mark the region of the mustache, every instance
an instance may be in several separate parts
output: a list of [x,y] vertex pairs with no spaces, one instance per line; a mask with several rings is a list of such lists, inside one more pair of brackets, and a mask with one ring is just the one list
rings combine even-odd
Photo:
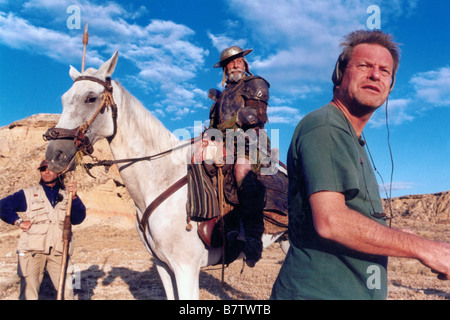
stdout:
[[240,68],[234,68],[230,70],[229,69],[229,73],[241,73],[245,71],[246,70],[244,70]]

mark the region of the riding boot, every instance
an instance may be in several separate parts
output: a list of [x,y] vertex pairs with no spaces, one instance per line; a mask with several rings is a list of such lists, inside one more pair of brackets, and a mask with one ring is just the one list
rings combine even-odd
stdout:
[[263,247],[262,242],[262,236],[264,229],[263,211],[264,207],[265,193],[264,187],[257,179],[255,172],[250,172],[242,181],[238,189],[238,193],[239,205],[238,210],[240,219],[241,219],[245,235],[245,241],[244,253],[246,257],[246,262],[248,266],[253,267],[258,262],[261,257]]

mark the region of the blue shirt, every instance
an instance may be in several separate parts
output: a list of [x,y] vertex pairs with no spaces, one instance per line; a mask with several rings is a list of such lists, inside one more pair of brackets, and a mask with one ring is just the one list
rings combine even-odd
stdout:
[[[25,212],[27,209],[27,204],[25,194],[23,190],[21,190],[1,200],[0,201],[0,218],[5,222],[13,225],[15,221],[19,218],[18,212]],[[72,201],[71,216],[71,223],[75,225],[79,224],[84,221],[86,214],[86,209],[83,203],[79,197],[77,197]],[[60,189],[60,185],[58,182],[54,187],[50,187],[45,185],[46,184],[41,184],[50,203],[54,208],[58,201],[58,197]],[[63,199],[59,199],[60,202]]]

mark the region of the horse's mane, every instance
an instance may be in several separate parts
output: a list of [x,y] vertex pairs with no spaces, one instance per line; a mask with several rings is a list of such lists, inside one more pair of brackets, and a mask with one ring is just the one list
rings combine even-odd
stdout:
[[159,119],[152,115],[150,111],[143,106],[141,102],[124,88],[119,82],[115,81],[121,90],[122,92],[122,105],[126,105],[126,111],[123,113],[124,117],[122,125],[126,126],[128,130],[132,130],[134,134],[142,136],[145,140],[145,146],[156,152],[162,152],[174,146],[180,142],[162,123]]

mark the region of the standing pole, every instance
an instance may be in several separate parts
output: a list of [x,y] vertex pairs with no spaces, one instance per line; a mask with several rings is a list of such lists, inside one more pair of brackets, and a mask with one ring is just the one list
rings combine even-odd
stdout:
[[89,35],[88,34],[88,25],[86,21],[85,25],[83,37],[83,49],[82,64],[81,73],[83,73],[85,68],[85,63],[86,49],[88,42]]
[[[69,245],[71,238],[71,211],[72,205],[73,193],[72,190],[69,194],[68,199],[67,209],[64,221],[63,234],[63,250],[61,267],[60,272],[59,282],[57,294],[57,300],[62,300],[63,294],[65,288],[66,274],[68,255],[68,251]],[[72,172],[71,182],[75,181],[74,180],[74,172]]]
[[[63,251],[61,267],[58,287],[57,294],[57,300],[62,300],[63,294],[65,287],[66,276],[66,272],[68,256],[68,251],[69,245],[71,238],[71,228],[72,230],[71,221],[71,213],[73,196],[73,192],[69,192],[69,196],[68,200],[67,209],[64,221],[63,232]],[[86,21],[85,25],[83,37],[83,45],[82,68],[81,73],[83,73],[85,68],[85,63],[86,49],[88,42],[89,35],[88,34],[88,25]],[[71,181],[72,183],[74,180],[75,172],[72,172]]]

